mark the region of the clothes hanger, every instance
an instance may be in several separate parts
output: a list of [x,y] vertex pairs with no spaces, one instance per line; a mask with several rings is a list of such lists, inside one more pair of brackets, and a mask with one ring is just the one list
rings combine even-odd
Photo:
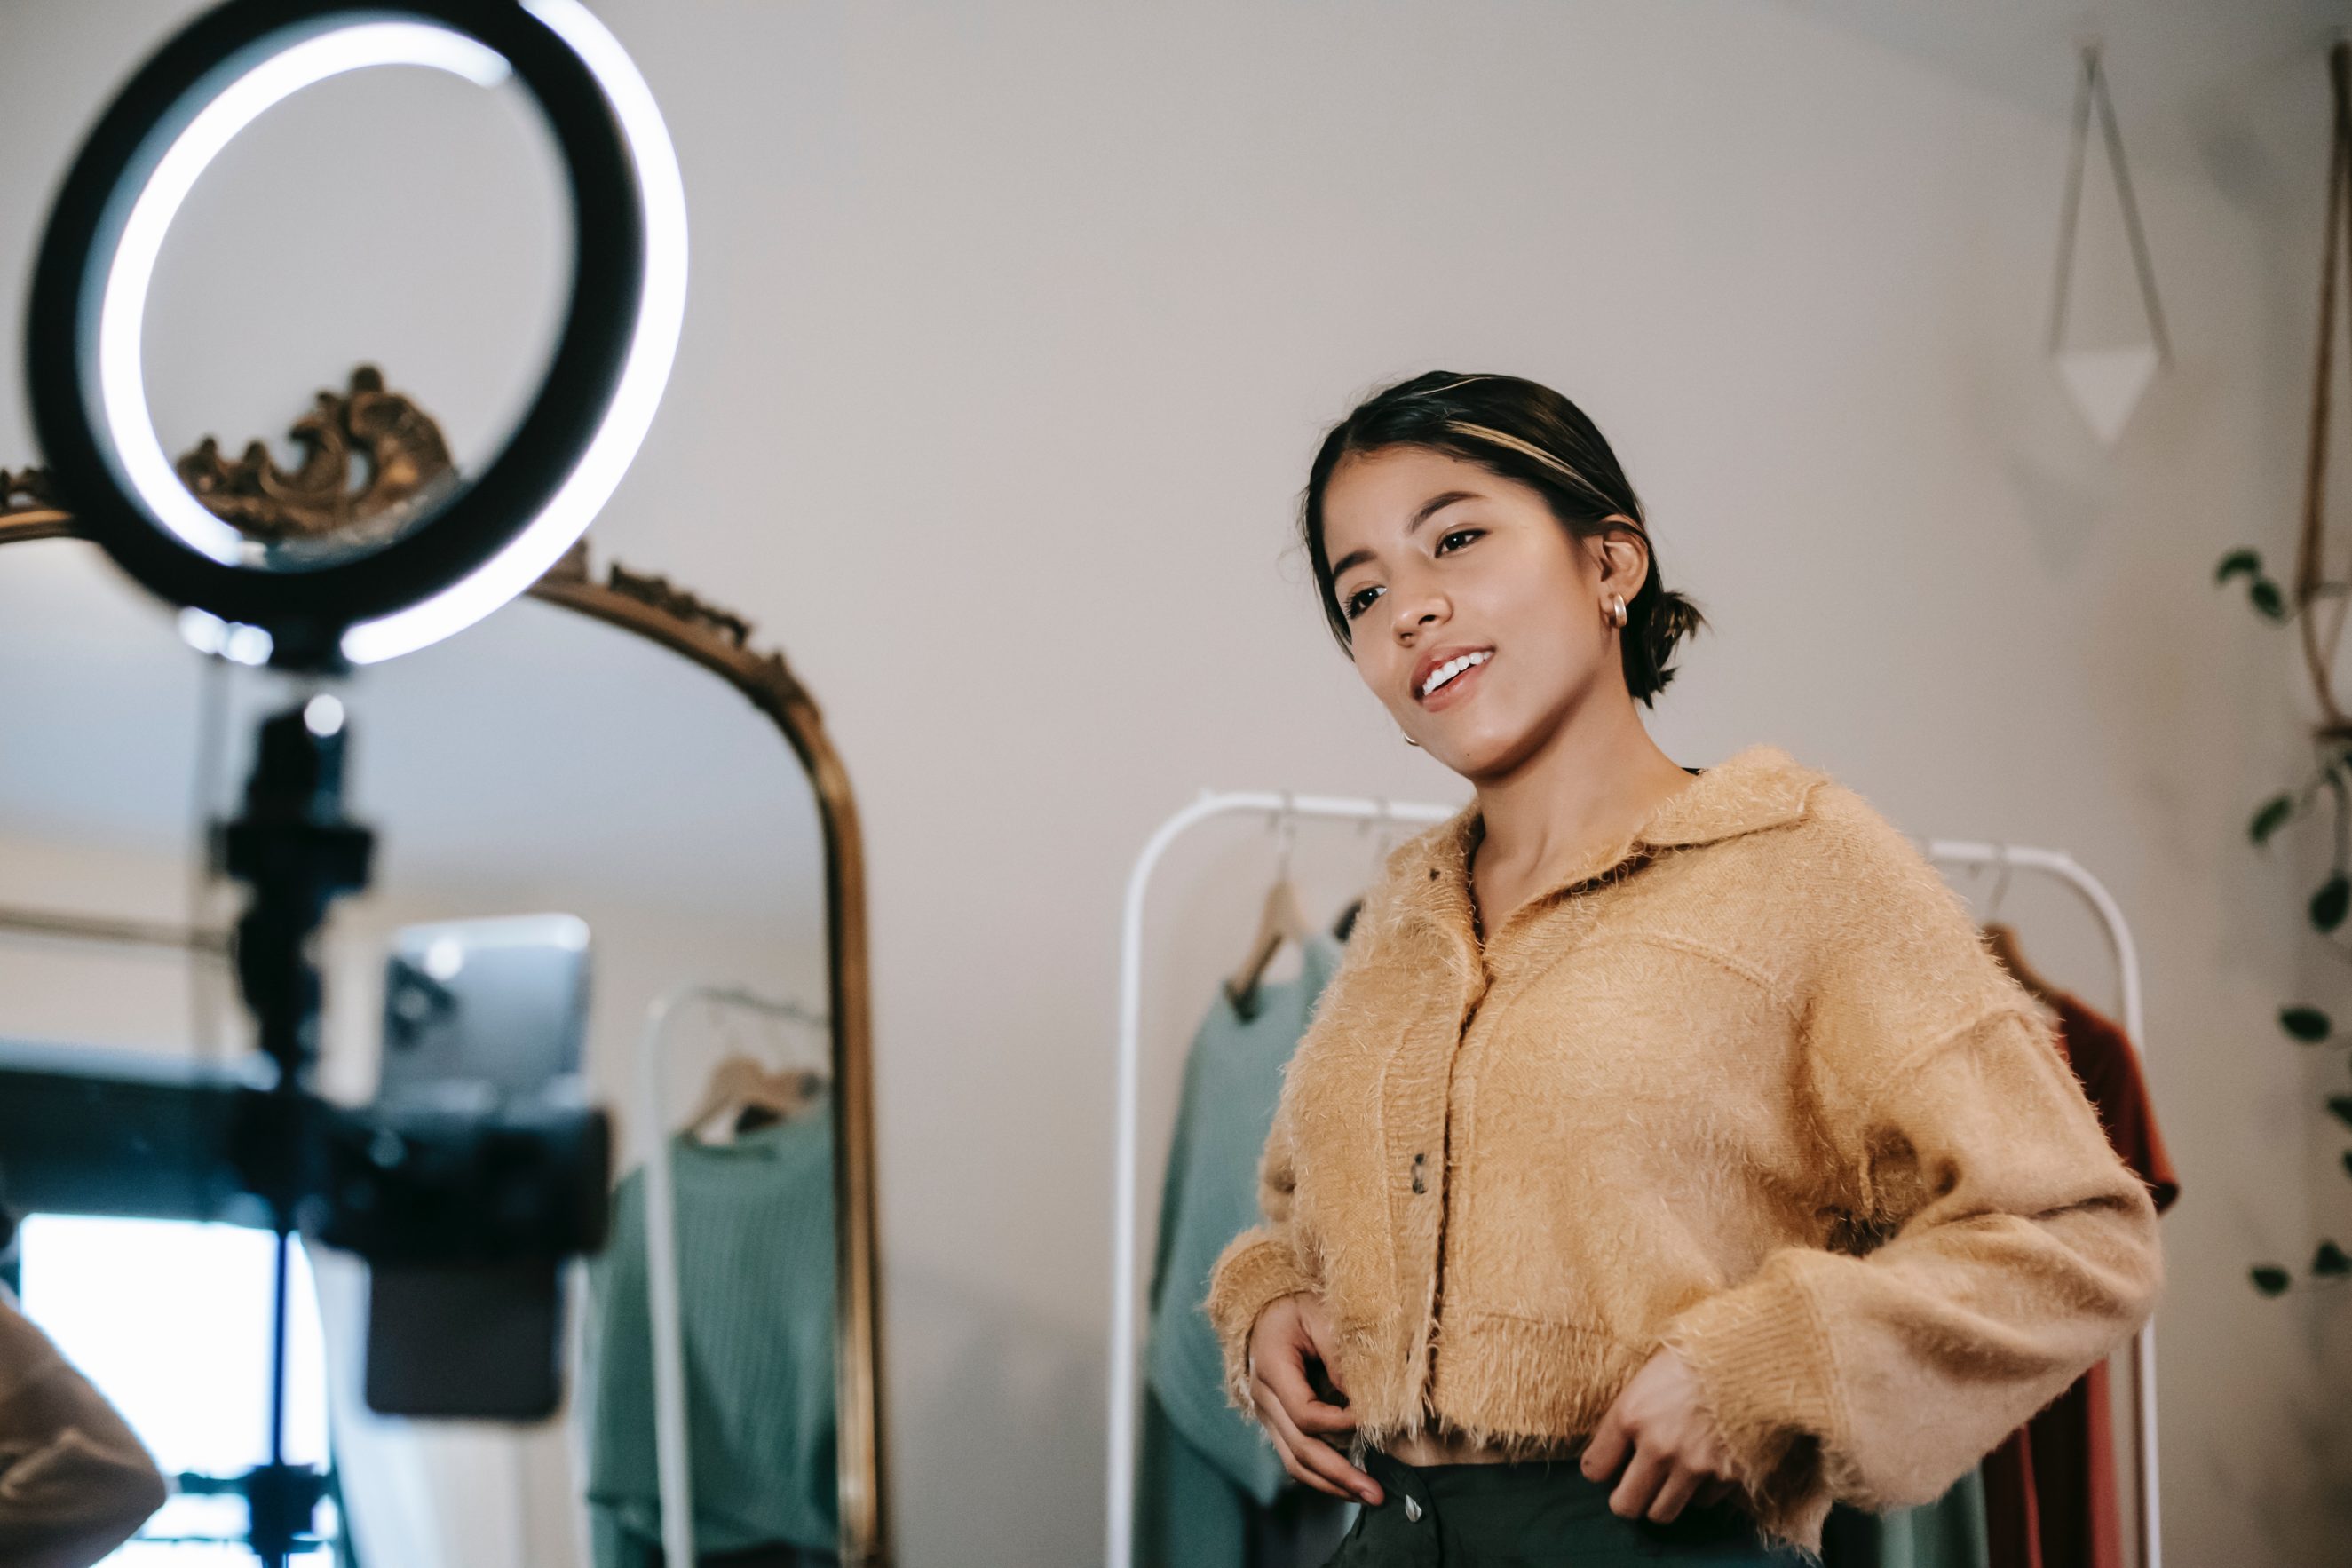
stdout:
[[1260,921],[1245,960],[1225,982],[1226,996],[1244,1020],[1256,1012],[1258,986],[1268,965],[1286,942],[1304,944],[1313,932],[1291,875],[1291,854],[1296,834],[1295,818],[1290,815],[1286,796],[1286,808],[1277,820],[1278,847],[1276,874],[1262,908]]
[[[723,1053],[693,1111],[683,1125],[704,1142],[728,1143],[736,1135],[797,1116],[807,1110],[824,1088],[824,1074],[812,1069],[772,1069],[748,1047],[740,1030],[745,1020],[739,1012],[720,1010],[719,1026]],[[772,1030],[786,1022],[807,1022],[796,1015],[776,1015],[761,1007],[758,1016]]]
[[[1393,847],[1393,821],[1389,803],[1383,798],[1378,802],[1381,808],[1380,827],[1374,837],[1374,848],[1370,882],[1376,885],[1384,872],[1387,859]],[[1344,943],[1349,940],[1367,901],[1366,896],[1359,895],[1349,902],[1335,919],[1331,930],[1333,939]],[[1359,826],[1368,828],[1372,825],[1368,821]]]
[[1366,904],[1366,897],[1360,895],[1349,901],[1335,918],[1329,932],[1333,939],[1343,943],[1349,940],[1355,924]]
[[1980,928],[1992,955],[2030,994],[2046,1006],[2055,1007],[2058,989],[2044,978],[2024,956],[2015,928],[1999,920],[2000,903],[2009,883],[2011,867],[2004,856],[1999,865],[1998,878]]
[[[703,1094],[684,1124],[689,1131],[699,1133],[714,1130],[728,1134],[749,1131],[771,1121],[790,1120],[810,1108],[823,1086],[822,1075],[806,1069],[772,1070],[750,1055],[738,1051],[724,1058],[714,1070]],[[727,1139],[704,1136],[700,1142],[723,1142]]]

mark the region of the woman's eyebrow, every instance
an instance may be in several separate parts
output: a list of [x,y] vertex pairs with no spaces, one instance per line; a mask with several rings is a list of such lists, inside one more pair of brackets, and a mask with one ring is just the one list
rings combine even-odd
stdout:
[[1457,489],[1440,493],[1426,500],[1416,511],[1407,529],[1408,536],[1437,512],[1459,501],[1476,498],[1475,493]]
[[[1458,490],[1442,492],[1428,499],[1416,510],[1407,528],[1408,536],[1438,512],[1459,501],[1477,498],[1476,492]],[[1369,547],[1353,550],[1332,563],[1331,575],[1335,580],[1355,566],[1367,563],[1376,559],[1376,552]]]

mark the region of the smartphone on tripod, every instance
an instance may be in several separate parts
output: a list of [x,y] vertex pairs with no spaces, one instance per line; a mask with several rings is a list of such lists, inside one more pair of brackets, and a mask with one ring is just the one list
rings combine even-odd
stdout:
[[[586,1101],[581,1069],[589,984],[589,931],[576,916],[548,914],[419,924],[397,931],[385,968],[383,1063],[375,1110],[388,1129],[413,1128],[439,1167],[426,1177],[469,1203],[497,1204],[500,1190],[534,1178],[511,1163],[513,1141],[499,1142],[499,1129],[530,1125],[541,1113],[574,1109]],[[561,1398],[562,1263],[552,1255],[373,1263],[370,1284],[365,1393],[370,1408],[388,1415],[532,1420],[552,1415]]]

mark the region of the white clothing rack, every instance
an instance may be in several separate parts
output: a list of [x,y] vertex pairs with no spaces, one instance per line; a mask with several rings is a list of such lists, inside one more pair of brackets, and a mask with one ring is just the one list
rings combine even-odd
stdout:
[[[2145,1059],[2146,1039],[2141,970],[2136,942],[2122,910],[2104,884],[2065,853],[2045,848],[1978,841],[1931,839],[1921,846],[1927,859],[1944,865],[2024,868],[2050,874],[2072,888],[2090,905],[2108,940],[2117,970],[2124,1028],[2132,1049]],[[2135,1468],[2138,1557],[2141,1568],[2162,1568],[2158,1442],[2155,1327],[2151,1320],[2135,1335],[2132,1366]]]
[[[1126,890],[1121,940],[1115,1141],[1112,1319],[1110,1340],[1107,1568],[1132,1568],[1139,1396],[1144,1376],[1140,1348],[1142,1320],[1139,1271],[1139,1090],[1144,912],[1152,874],[1173,842],[1199,823],[1228,814],[1267,815],[1284,823],[1304,818],[1433,825],[1457,816],[1461,806],[1271,792],[1207,792],[1164,821],[1147,842],[1130,873]],[[1987,842],[1936,839],[1920,843],[1927,858],[1945,865],[2024,868],[2053,875],[2083,896],[2101,921],[2117,963],[2126,1031],[2137,1049],[2145,1037],[2139,962],[2135,942],[2120,908],[2103,884],[2062,851]],[[2139,1568],[2161,1568],[2156,1437],[2154,1335],[2152,1323],[2137,1337],[2133,1364]]]
[[764,997],[740,987],[687,983],[662,994],[648,1007],[638,1052],[640,1108],[655,1142],[644,1163],[648,1285],[654,1381],[657,1478],[665,1562],[694,1564],[693,1500],[677,1252],[674,1167],[662,1068],[668,1025],[681,1006],[694,1002],[824,1028],[826,1017],[793,1002]]

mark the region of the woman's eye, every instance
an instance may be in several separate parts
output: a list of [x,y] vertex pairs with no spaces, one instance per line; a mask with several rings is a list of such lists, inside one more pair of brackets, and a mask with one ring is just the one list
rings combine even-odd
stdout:
[[1344,609],[1347,618],[1352,621],[1366,612],[1384,590],[1377,586],[1367,586],[1358,590],[1348,597],[1344,604]]
[[1479,529],[1461,529],[1448,533],[1440,540],[1436,552],[1440,554],[1446,553],[1483,535],[1484,531]]

